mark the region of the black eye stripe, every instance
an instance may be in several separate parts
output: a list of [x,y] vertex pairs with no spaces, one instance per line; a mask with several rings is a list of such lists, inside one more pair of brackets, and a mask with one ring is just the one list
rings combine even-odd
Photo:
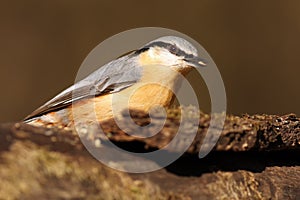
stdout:
[[148,50],[150,48],[145,47],[137,50],[136,50],[134,54],[139,54]]
[[156,47],[154,46],[161,47],[168,49],[171,53],[176,55],[178,56],[182,56],[186,58],[191,58],[195,56],[191,54],[188,54],[185,52],[181,50],[176,46],[172,44],[158,41],[156,42],[154,42],[147,45],[142,48],[143,49],[149,49],[151,47]]

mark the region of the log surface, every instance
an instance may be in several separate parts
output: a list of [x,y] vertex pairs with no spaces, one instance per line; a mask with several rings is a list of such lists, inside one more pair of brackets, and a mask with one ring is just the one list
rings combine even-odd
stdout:
[[[293,114],[281,116],[271,115],[259,115],[227,116],[224,128],[219,139],[212,152],[203,159],[198,159],[198,153],[210,121],[211,116],[201,113],[197,134],[192,144],[180,158],[170,165],[154,172],[139,174],[131,174],[111,169],[91,156],[82,143],[76,132],[69,129],[64,129],[53,127],[36,127],[21,123],[0,124],[0,195],[1,199],[99,199],[201,199],[244,199],[300,199],[300,162],[299,158],[300,146],[300,120]],[[97,141],[101,140],[100,150],[107,138],[123,149],[139,152],[147,152],[162,148],[172,140],[180,122],[180,112],[176,109],[168,110],[168,118],[163,129],[157,134],[151,137],[144,139],[132,136],[119,129],[113,121],[108,121],[102,124],[104,133],[93,130],[82,128],[91,144],[97,146]],[[135,111],[130,114],[138,125],[144,125],[149,123],[149,118],[146,114]],[[120,123],[128,125],[128,116],[124,116]],[[145,131],[138,134],[147,135],[151,134],[151,127]],[[128,130],[135,131],[135,127],[127,126]],[[158,114],[156,121],[162,119]]]

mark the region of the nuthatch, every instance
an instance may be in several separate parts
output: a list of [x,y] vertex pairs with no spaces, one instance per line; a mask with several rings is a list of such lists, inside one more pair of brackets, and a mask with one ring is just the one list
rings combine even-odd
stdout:
[[28,123],[35,125],[56,124],[61,124],[67,126],[76,120],[81,120],[96,119],[100,122],[112,118],[117,115],[124,109],[135,109],[147,112],[155,105],[166,107],[170,105],[174,97],[173,91],[181,84],[178,80],[179,74],[185,75],[194,67],[206,66],[205,61],[199,57],[196,48],[188,42],[180,37],[170,36],[165,36],[152,41],[141,48],[129,54],[112,61],[106,64],[80,81],[63,91],[24,119]]

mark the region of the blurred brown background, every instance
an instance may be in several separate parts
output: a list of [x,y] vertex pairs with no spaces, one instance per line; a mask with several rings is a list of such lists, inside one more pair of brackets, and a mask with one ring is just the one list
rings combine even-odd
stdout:
[[215,1],[211,0],[197,1],[92,1],[67,0],[40,1],[30,0],[26,1],[1,1],[0,12],[0,87],[1,91],[0,122],[19,120],[62,90],[73,83],[78,69],[86,55],[97,45],[108,37],[128,29],[147,26],[158,26],[177,30],[188,35],[198,41],[210,54],[219,68],[226,86],[228,105],[228,111],[235,114],[252,113],[282,114],[292,112],[300,114],[299,102],[300,98],[299,86],[300,58],[300,1],[261,0],[245,1],[234,0],[226,1]]

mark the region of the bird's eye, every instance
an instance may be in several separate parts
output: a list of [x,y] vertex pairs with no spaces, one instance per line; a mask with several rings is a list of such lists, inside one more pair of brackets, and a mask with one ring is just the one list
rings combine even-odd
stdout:
[[170,45],[169,47],[169,51],[173,54],[177,55],[178,52],[178,48],[174,45]]

